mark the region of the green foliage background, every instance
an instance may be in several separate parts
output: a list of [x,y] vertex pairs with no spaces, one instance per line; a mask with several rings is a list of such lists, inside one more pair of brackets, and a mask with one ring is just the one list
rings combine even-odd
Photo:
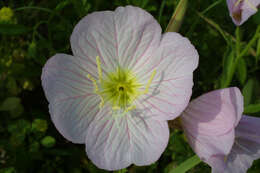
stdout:
[[[56,53],[64,53],[71,54],[69,38],[75,25],[82,17],[94,11],[113,10],[118,6],[124,6],[129,4],[140,7],[150,12],[158,21],[164,31],[179,0],[116,0],[112,1],[102,0],[18,0],[0,0],[0,8],[7,7],[12,9],[14,14],[10,20],[0,22],[0,173],[55,173],[63,173],[67,172],[76,173],[88,172],[93,173],[106,172],[95,167],[86,156],[84,145],[78,145],[70,143],[59,134],[50,119],[48,111],[48,104],[43,92],[40,79],[42,67],[48,59]],[[260,87],[259,83],[260,69],[260,39],[259,35],[260,11],[237,30],[229,16],[225,0],[190,0],[188,8],[180,33],[190,39],[197,49],[200,55],[199,68],[195,71],[194,79],[193,98],[211,90],[231,86],[237,86],[242,90],[245,98],[245,112],[253,116],[260,116]],[[167,173],[194,154],[184,138],[182,131],[171,129],[171,134],[169,144],[166,150],[157,162],[149,166],[143,167],[133,166],[117,172],[128,172],[132,173],[143,172],[160,172]],[[205,163],[201,163],[188,172],[193,173],[206,173],[211,171]],[[248,173],[260,173],[260,160],[257,160]],[[203,11],[214,4],[209,10]]]

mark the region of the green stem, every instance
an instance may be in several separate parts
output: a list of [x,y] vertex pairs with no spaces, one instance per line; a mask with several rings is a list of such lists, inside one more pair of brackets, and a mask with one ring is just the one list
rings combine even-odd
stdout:
[[41,21],[37,23],[33,28],[33,34],[32,35],[34,41],[37,33],[37,31],[38,27],[42,24],[47,23],[49,22],[46,21]]
[[228,45],[230,41],[228,39],[225,33],[218,24],[204,16],[204,15],[198,12],[197,11],[197,15],[211,25],[216,29],[217,29],[222,36],[225,40],[227,43]]
[[240,58],[241,58],[247,54],[249,50],[257,40],[259,36],[260,28],[260,24],[257,28],[257,29],[253,37],[249,42],[247,45],[240,54],[237,58],[236,60],[236,64],[238,62]]
[[215,6],[219,4],[224,0],[219,0],[215,2],[208,7],[204,10],[203,9],[202,14],[204,14],[210,10],[211,9],[215,7]]
[[27,6],[29,7],[22,7],[14,9],[14,11],[20,11],[24,10],[31,9],[42,11],[48,12],[49,13],[53,13],[53,11],[49,9],[45,8],[32,6]]
[[237,27],[235,32],[236,36],[236,57],[239,57],[240,51],[240,37],[239,33],[240,35],[239,31],[239,27]]
[[173,169],[168,172],[170,173],[184,173],[200,163],[201,162],[200,158],[196,155],[192,156],[194,157],[191,157],[179,165],[178,167]]
[[[216,6],[222,2],[224,0],[219,0],[215,2],[209,6],[204,10],[200,13],[203,14],[203,15]],[[199,18],[195,18],[197,19],[194,21],[186,35],[187,37],[191,37],[190,36],[193,32],[195,28],[199,21]]]

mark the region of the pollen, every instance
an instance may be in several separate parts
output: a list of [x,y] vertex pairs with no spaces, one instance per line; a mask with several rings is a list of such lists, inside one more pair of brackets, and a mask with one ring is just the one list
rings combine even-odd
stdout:
[[136,108],[134,101],[140,97],[138,96],[144,95],[149,93],[149,89],[152,82],[156,73],[156,70],[152,73],[149,80],[145,82],[146,84],[142,83],[138,81],[137,77],[131,70],[123,68],[119,66],[113,71],[109,72],[105,75],[102,74],[101,62],[98,56],[96,58],[98,76],[98,80],[94,79],[89,73],[87,76],[92,82],[94,87],[94,92],[100,96],[100,106],[99,104],[100,109],[107,103],[111,105],[113,111],[121,112],[121,115],[125,115],[125,113],[132,110]]

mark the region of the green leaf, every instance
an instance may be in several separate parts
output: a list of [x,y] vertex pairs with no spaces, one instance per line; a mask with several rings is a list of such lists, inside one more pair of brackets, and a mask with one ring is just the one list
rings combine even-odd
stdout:
[[41,143],[44,147],[49,148],[53,147],[54,146],[56,142],[55,138],[54,138],[50,136],[48,136],[44,137],[41,141]]
[[37,50],[37,46],[35,41],[32,41],[29,46],[28,49],[28,57],[33,58],[37,57],[36,56]]
[[39,119],[35,119],[32,124],[32,131],[35,132],[42,132],[42,133],[46,132],[46,131],[48,127],[47,121],[45,120]]
[[20,98],[16,97],[10,97],[8,98],[2,103],[0,107],[0,111],[9,111],[13,110],[19,105],[21,101]]
[[9,112],[11,116],[11,117],[15,118],[21,115],[24,111],[23,105],[21,103],[21,99],[17,97],[10,97],[6,99],[0,106],[0,111],[9,111]]
[[185,15],[186,10],[188,5],[188,0],[180,0],[170,20],[166,29],[166,32],[178,32],[180,28]]
[[23,25],[17,24],[0,24],[0,33],[4,35],[15,35],[24,34],[30,31],[31,30]]
[[11,112],[9,112],[12,118],[16,118],[21,115],[24,111],[24,109],[22,105],[23,104],[18,104],[16,108],[12,110],[9,111]]
[[0,173],[16,173],[16,171],[14,167],[10,167],[6,168],[0,169]]
[[236,73],[240,83],[243,85],[245,83],[247,76],[247,68],[246,61],[242,58],[241,57],[238,61],[237,68],[236,66],[237,70]]
[[244,106],[245,106],[249,105],[252,99],[253,92],[254,86],[254,81],[253,79],[249,79],[248,81],[242,90],[242,94],[244,97]]
[[256,104],[251,104],[247,106],[244,108],[244,112],[245,114],[250,113],[255,113],[260,112],[260,103]]
[[11,133],[11,137],[10,137],[9,141],[12,146],[17,146],[21,145],[24,141],[27,135],[28,134],[29,134],[31,130],[31,126],[30,122],[27,121],[23,119],[21,119],[9,125],[8,126],[8,132]]
[[254,15],[252,16],[252,20],[253,20],[255,24],[260,24],[260,11],[259,11]]
[[66,6],[72,2],[68,0],[65,1],[63,1],[58,4],[55,9],[56,10],[58,11],[61,10]]
[[192,168],[201,162],[201,161],[197,155],[195,155],[191,157],[182,163],[177,167],[169,171],[169,173],[184,173]]
[[86,2],[88,1],[79,1],[71,0],[72,3],[74,7],[80,18],[86,15],[89,10],[91,7],[89,3]]
[[30,122],[27,121],[23,119],[21,119],[13,123],[8,126],[8,132],[15,135],[17,134],[21,134],[25,135],[29,133],[31,129],[31,125]]
[[114,171],[114,173],[127,173],[127,169],[125,168],[126,169],[117,170],[119,171]]
[[257,44],[256,57],[255,55],[256,61],[256,65],[258,61],[259,61],[260,57],[260,39],[259,37]]

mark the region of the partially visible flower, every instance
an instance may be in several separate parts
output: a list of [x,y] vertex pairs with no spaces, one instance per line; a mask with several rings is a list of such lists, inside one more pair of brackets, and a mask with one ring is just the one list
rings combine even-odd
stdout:
[[232,18],[233,22],[237,25],[241,25],[251,16],[256,13],[260,4],[260,0],[227,0],[227,3],[230,15]]
[[227,88],[225,89],[217,90],[205,94],[192,101],[181,116],[181,123],[189,143],[198,156],[212,167],[212,173],[246,173],[247,169],[252,165],[253,160],[260,158],[260,118],[256,118],[247,116],[242,116],[243,108],[243,98],[238,88]]
[[13,12],[11,8],[7,7],[2,7],[0,10],[0,22],[10,22],[13,16]]
[[75,143],[85,143],[88,157],[100,168],[110,170],[122,169],[133,163],[137,165],[147,165],[156,161],[161,155],[168,143],[169,133],[168,125],[166,120],[173,119],[180,115],[189,102],[193,84],[193,72],[198,64],[198,53],[189,40],[176,33],[166,33],[161,36],[161,27],[150,14],[137,7],[128,6],[124,7],[119,7],[114,11],[95,12],[82,19],[75,27],[70,40],[74,56],[63,54],[58,54],[49,59],[43,68],[42,77],[42,85],[49,104],[49,110],[52,120],[59,131],[65,138]]
[[229,154],[226,156],[221,155],[215,156],[212,168],[212,172],[215,173],[246,173],[248,168],[249,169],[252,165],[253,161],[260,158],[260,118],[252,117],[244,115],[243,115],[239,123],[235,129],[235,140],[231,150]]

